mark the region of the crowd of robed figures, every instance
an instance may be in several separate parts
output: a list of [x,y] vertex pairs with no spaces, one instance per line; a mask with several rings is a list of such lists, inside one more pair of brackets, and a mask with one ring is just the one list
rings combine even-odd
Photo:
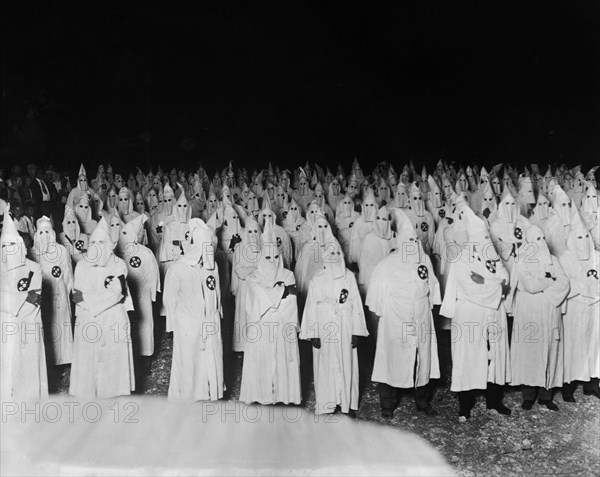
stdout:
[[[584,393],[600,397],[600,294],[598,282],[600,235],[595,168],[584,174],[579,166],[569,170],[564,164],[542,174],[536,164],[520,172],[510,166],[456,168],[441,161],[431,173],[406,164],[398,175],[391,164],[381,163],[367,176],[356,160],[349,174],[309,165],[290,171],[272,167],[252,173],[229,166],[210,179],[203,167],[190,175],[178,170],[130,174],[128,180],[101,165],[90,181],[82,164],[74,187],[68,187],[61,224],[56,217],[38,216],[32,230],[23,231],[6,201],[0,203],[4,218],[1,238],[2,400],[44,399],[48,394],[47,367],[70,364],[70,395],[82,398],[109,398],[135,391],[134,358],[155,355],[154,324],[157,314],[166,318],[166,331],[174,333],[169,399],[189,401],[222,399],[224,391],[223,343],[244,356],[239,400],[244,402],[301,404],[299,339],[311,341],[316,413],[357,411],[359,403],[359,369],[357,346],[369,335],[376,345],[371,380],[378,383],[382,415],[392,417],[402,388],[414,388],[416,408],[433,417],[431,381],[440,377],[437,334],[450,329],[452,362],[451,391],[458,393],[459,417],[469,418],[479,390],[485,390],[487,407],[508,415],[511,411],[503,403],[504,385],[521,386],[524,410],[537,403],[558,411],[552,393],[560,387],[564,401],[573,403],[575,386],[583,381]],[[32,247],[25,247],[25,234],[33,235]]]

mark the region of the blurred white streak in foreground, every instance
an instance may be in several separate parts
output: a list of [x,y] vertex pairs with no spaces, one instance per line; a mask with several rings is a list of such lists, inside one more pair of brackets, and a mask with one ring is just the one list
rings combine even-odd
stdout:
[[354,420],[343,415],[317,416],[305,409],[289,406],[249,406],[232,401],[200,402],[189,404],[174,404],[162,398],[125,397],[103,401],[80,402],[67,396],[53,396],[52,400],[39,404],[37,410],[35,404],[2,403],[1,475],[319,475],[454,475],[453,471],[436,450],[418,436],[387,426]]

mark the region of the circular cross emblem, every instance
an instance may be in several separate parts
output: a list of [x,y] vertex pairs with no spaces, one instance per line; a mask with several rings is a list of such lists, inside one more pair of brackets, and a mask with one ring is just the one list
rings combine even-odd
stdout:
[[113,276],[107,276],[104,282],[104,287],[107,288],[110,286],[113,281],[115,277]]
[[445,218],[445,209],[441,208],[443,209],[439,209],[438,213],[439,217],[444,218]]
[[514,231],[514,235],[517,239],[521,240],[523,238],[523,234],[521,229],[518,227],[516,227]]
[[486,268],[492,273],[496,273],[496,264],[495,262],[491,260],[487,260],[486,263]]
[[420,265],[417,270],[419,277],[424,280],[428,278],[428,270],[426,266],[424,265]]
[[340,303],[342,304],[346,302],[348,298],[349,293],[347,289],[342,289],[340,293],[339,302]]
[[593,269],[591,269],[587,272],[587,276],[589,277],[591,276],[595,278],[596,279],[598,279],[598,274],[597,270]]
[[140,257],[136,256],[135,256],[131,258],[129,262],[132,268],[139,268],[141,264],[141,261]]
[[53,277],[57,278],[61,277],[62,273],[62,271],[60,267],[58,266],[53,266],[51,272],[51,273]]
[[280,247],[281,247],[282,243],[281,239],[280,237],[276,237],[277,246]]
[[422,222],[420,227],[423,232],[427,232],[428,230],[428,226],[427,222]]
[[211,290],[215,290],[216,284],[215,276],[211,275],[207,277],[206,282],[207,287]]
[[30,283],[29,279],[27,278],[23,278],[19,280],[17,286],[18,291],[27,291],[29,287]]
[[75,242],[75,246],[76,250],[80,251],[80,252],[84,250],[84,242],[82,240],[78,240]]

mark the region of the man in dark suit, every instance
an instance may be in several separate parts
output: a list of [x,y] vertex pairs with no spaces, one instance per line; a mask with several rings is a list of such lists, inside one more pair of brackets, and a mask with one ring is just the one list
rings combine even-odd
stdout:
[[52,216],[52,197],[49,186],[41,177],[38,166],[34,164],[29,164],[27,167],[29,176],[31,179],[31,183],[30,187],[32,199],[35,205],[35,215],[34,219],[36,220],[43,215],[50,217]]

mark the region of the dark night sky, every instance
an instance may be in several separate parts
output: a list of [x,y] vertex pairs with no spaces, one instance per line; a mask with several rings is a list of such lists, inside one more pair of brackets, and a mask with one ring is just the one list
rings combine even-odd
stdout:
[[[600,1],[498,1],[402,0],[383,2],[315,1],[206,1],[192,10],[148,4],[133,6],[108,1],[31,3],[10,1],[4,7],[2,74],[3,89],[2,152],[12,162],[28,133],[36,136],[38,162],[54,161],[60,166],[83,160],[91,165],[98,160],[125,158],[132,164],[195,164],[200,160],[211,169],[215,161],[233,160],[248,167],[271,160],[288,166],[310,160],[325,164],[348,163],[356,156],[366,163],[390,160],[399,165],[410,159],[432,163],[442,156],[459,161],[500,162],[599,162],[600,148],[600,36]],[[179,145],[188,137],[196,141],[189,153]],[[33,106],[37,113],[33,120],[26,116]],[[139,136],[145,131],[150,132],[147,144]]]

